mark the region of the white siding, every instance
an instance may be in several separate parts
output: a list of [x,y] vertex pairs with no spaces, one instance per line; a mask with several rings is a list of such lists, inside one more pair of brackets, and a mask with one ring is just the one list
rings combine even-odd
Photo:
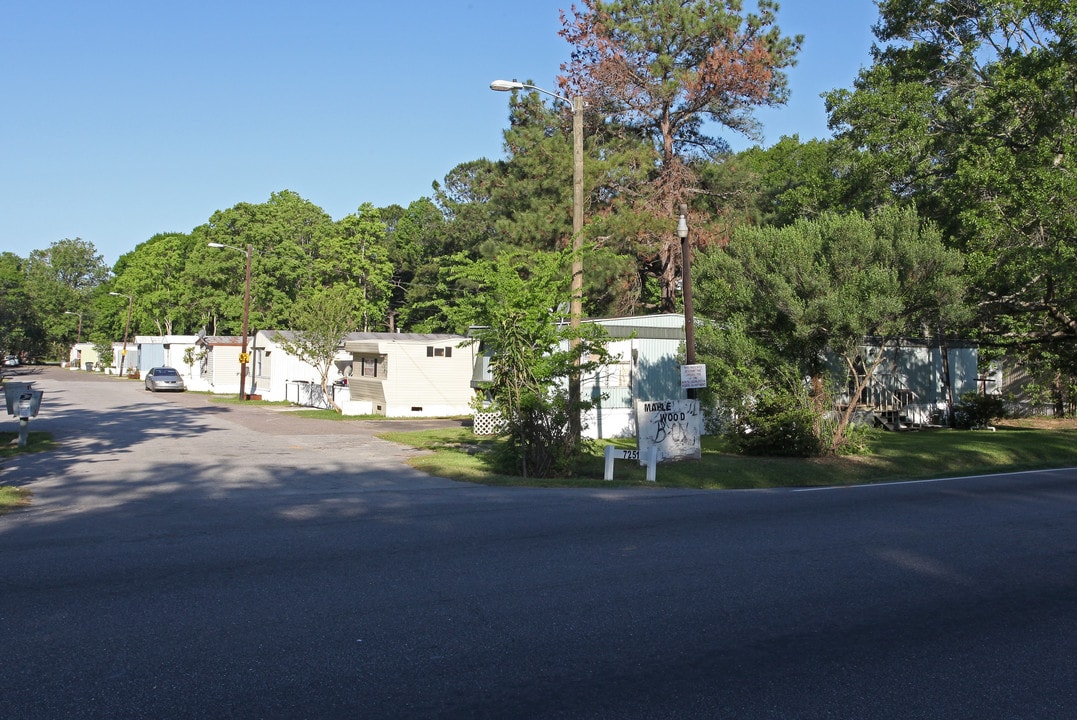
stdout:
[[[348,344],[353,356],[353,373],[349,379],[350,401],[344,408],[345,414],[383,414],[390,417],[430,417],[468,414],[474,392],[470,386],[474,365],[476,348],[472,345],[460,347],[467,339],[457,336],[383,335]],[[362,360],[379,358],[378,378],[362,377],[361,372]]]

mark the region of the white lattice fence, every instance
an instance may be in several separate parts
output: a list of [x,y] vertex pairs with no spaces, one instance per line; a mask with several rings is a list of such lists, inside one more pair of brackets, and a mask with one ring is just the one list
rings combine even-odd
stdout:
[[496,412],[489,412],[485,413],[475,413],[473,417],[473,431],[475,435],[495,435],[503,428],[504,421],[500,413]]

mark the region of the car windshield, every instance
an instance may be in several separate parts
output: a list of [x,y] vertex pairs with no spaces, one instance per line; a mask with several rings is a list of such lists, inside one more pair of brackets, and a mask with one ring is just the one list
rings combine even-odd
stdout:
[[159,376],[174,376],[179,375],[175,369],[167,368],[162,369],[158,369],[155,374]]

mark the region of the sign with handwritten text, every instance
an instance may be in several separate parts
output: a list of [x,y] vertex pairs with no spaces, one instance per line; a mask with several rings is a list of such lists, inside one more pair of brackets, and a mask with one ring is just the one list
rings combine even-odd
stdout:
[[652,446],[657,449],[657,461],[662,462],[694,459],[699,460],[701,456],[702,417],[699,400],[665,400],[661,401],[636,401],[637,442],[642,464]]

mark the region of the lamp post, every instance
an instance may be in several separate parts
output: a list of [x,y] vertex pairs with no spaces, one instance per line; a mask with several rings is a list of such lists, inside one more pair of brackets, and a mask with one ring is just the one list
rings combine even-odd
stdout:
[[[682,287],[684,307],[686,351],[686,365],[696,365],[694,329],[694,317],[691,278],[691,256],[688,224],[687,219],[687,208],[686,204],[681,204],[677,230],[677,234],[681,240],[682,264]],[[695,388],[688,388],[687,397],[693,400],[696,396]]]
[[251,244],[247,244],[245,250],[234,246],[210,242],[207,246],[215,248],[225,248],[232,249],[245,254],[245,269],[244,302],[242,321],[242,345],[240,357],[240,385],[239,396],[240,400],[247,400],[248,396],[245,389],[246,383],[248,357],[248,332],[251,277],[251,262],[253,249]]
[[[571,344],[574,349],[578,344],[578,330],[582,315],[582,283],[583,273],[582,250],[582,232],[584,221],[583,135],[583,114],[584,104],[582,96],[576,96],[570,99],[540,87],[515,81],[495,80],[489,85],[492,90],[503,92],[525,89],[531,89],[550,96],[569,105],[573,113],[573,189],[572,244],[573,254],[570,289],[570,326],[573,332]],[[580,378],[578,370],[569,377],[569,402],[574,411],[570,415],[570,425],[572,436],[578,440],[581,431],[579,414],[580,392]]]
[[109,295],[123,297],[127,297],[129,301],[129,305],[127,315],[120,366],[118,374],[122,377],[124,373],[124,367],[127,350],[127,343],[130,324],[131,314],[133,303],[133,295],[128,295],[123,293],[113,292],[109,292]]
[[64,311],[64,314],[73,315],[78,315],[78,322],[77,337],[76,344],[80,344],[81,340],[82,313],[80,312]]

